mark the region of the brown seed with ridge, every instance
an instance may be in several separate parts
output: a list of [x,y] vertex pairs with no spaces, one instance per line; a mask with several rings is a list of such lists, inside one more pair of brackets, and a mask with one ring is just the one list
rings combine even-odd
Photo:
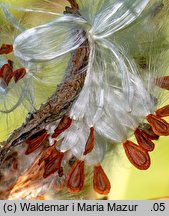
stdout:
[[71,169],[71,170],[67,177],[66,184],[67,190],[72,193],[76,193],[81,191],[83,187],[84,181],[84,161],[76,160],[76,161]]
[[104,194],[105,195],[109,193],[111,188],[110,182],[102,167],[100,166],[102,165],[97,165],[94,167],[94,171],[93,186],[95,191],[100,194]]
[[126,155],[131,163],[137,168],[141,170],[145,170],[149,168],[150,164],[150,159],[149,155],[147,151],[143,150],[143,148],[137,145],[131,141],[127,140],[127,141],[123,143],[123,145]]

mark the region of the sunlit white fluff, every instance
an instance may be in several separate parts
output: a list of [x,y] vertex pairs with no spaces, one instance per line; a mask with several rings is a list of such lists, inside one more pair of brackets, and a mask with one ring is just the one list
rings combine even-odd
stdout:
[[[28,30],[24,32],[15,39],[14,46],[15,55],[25,61],[44,61],[51,60],[58,57],[79,47],[83,43],[85,39],[81,33],[81,30],[74,32],[70,31],[73,29],[77,29],[81,27],[80,25],[85,24],[84,20],[70,16],[64,16],[55,20],[50,23],[34,28]],[[50,39],[46,41],[46,37],[50,37]],[[27,50],[29,46],[29,51]],[[31,36],[34,35],[34,37]]]
[[[59,148],[64,151],[71,149],[72,153],[79,159],[83,154],[90,127],[94,126],[96,132],[115,142],[121,142],[126,139],[131,129],[138,127],[139,123],[139,117],[134,113],[138,105],[143,105],[139,110],[146,110],[139,114],[144,118],[148,112],[154,111],[154,102],[145,88],[141,77],[139,77],[137,68],[133,61],[127,55],[118,45],[107,37],[126,27],[137,19],[150,1],[146,0],[142,1],[138,0],[134,2],[128,1],[107,1],[106,2],[98,1],[95,5],[99,7],[98,12],[90,18],[89,24],[88,20],[83,18],[83,8],[82,6],[81,17],[70,15],[63,15],[59,18],[44,25],[27,30],[21,34],[15,39],[14,46],[14,54],[24,62],[28,62],[37,63],[42,61],[47,62],[71,51],[77,48],[88,38],[90,49],[90,54],[86,77],[84,86],[78,98],[73,105],[69,115],[74,121],[73,125],[78,126],[78,131],[74,128],[72,131],[73,126],[61,135],[63,138],[63,143]],[[138,88],[143,90],[139,94]],[[86,32],[86,36],[82,32],[82,30]],[[139,98],[140,104],[136,98]],[[134,95],[137,90],[138,94]],[[65,145],[68,141],[68,146]],[[124,107],[122,110],[120,106]],[[121,115],[121,121],[119,119]]]
[[[129,0],[124,1],[122,0],[112,2],[111,0],[107,0],[103,6],[101,12],[97,14],[94,20],[92,27],[90,31],[92,35],[96,38],[103,38],[107,37],[124,28],[134,21],[142,12],[146,6],[148,4],[149,0],[139,0],[132,2]],[[101,22],[99,21],[102,20]]]

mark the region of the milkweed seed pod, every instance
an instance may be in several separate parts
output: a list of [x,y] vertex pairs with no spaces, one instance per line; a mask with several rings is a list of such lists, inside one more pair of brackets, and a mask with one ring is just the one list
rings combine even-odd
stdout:
[[[49,98],[45,98],[38,103],[35,92],[35,106],[37,110],[31,113],[22,126],[15,130],[3,144],[0,157],[1,163],[1,181],[4,182],[6,177],[3,171],[14,172],[15,176],[8,182],[6,191],[8,199],[29,199],[43,195],[48,190],[56,189],[59,194],[65,193],[69,194],[84,193],[84,183],[92,182],[94,190],[100,194],[107,195],[111,187],[111,183],[101,164],[107,153],[112,149],[111,145],[123,144],[124,150],[130,162],[138,169],[145,170],[150,167],[150,158],[149,154],[154,148],[153,140],[157,140],[160,136],[169,136],[169,123],[162,118],[168,116],[168,105],[161,108],[161,102],[165,97],[163,91],[169,89],[167,71],[168,63],[163,60],[168,48],[165,28],[168,20],[168,1],[139,0],[135,1],[109,0],[87,1],[69,0],[71,7],[66,7],[63,15],[58,16],[43,24],[24,30],[16,36],[13,43],[14,55],[24,68],[35,77],[42,73],[42,77],[39,77],[37,85],[42,90],[45,84],[41,80],[48,69],[54,65],[59,67],[65,56],[69,56],[69,63],[64,62],[67,67],[61,66],[65,73],[61,82],[51,94]],[[28,164],[22,163],[23,158],[27,158]],[[57,74],[57,69],[52,68],[53,72]],[[135,141],[129,139],[134,135]],[[1,5],[7,9],[8,6]]]

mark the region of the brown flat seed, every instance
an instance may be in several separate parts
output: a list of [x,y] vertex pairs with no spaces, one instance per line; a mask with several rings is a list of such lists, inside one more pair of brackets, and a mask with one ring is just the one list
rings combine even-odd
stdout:
[[67,190],[72,193],[76,193],[81,191],[84,183],[84,161],[76,160],[76,161],[71,169],[71,170],[67,177],[66,184]]
[[168,90],[169,90],[169,76],[165,76],[157,78],[156,77],[155,84],[161,88]]
[[26,75],[26,69],[24,68],[20,68],[16,70],[13,72],[13,75],[15,82],[16,83]]
[[51,160],[57,156],[58,152],[56,149],[56,141],[51,147],[50,145],[45,153],[40,159],[38,164],[40,165],[44,160],[45,164],[48,164]]
[[168,136],[169,134],[169,125],[166,121],[162,119],[158,116],[151,114],[149,114],[146,118],[147,120],[150,124],[154,132],[155,133],[160,136]]
[[160,137],[156,134],[154,132],[151,126],[149,125],[151,124],[146,123],[142,123],[141,127],[140,125],[139,128],[140,129],[146,134],[146,137],[147,135],[149,139],[154,140],[158,140],[159,138]]
[[2,44],[2,46],[0,48],[0,54],[8,54],[12,52],[13,50],[13,45],[9,44]]
[[52,138],[56,138],[57,136],[68,128],[69,128],[72,122],[72,119],[69,119],[71,118],[65,115],[61,120],[57,127],[52,135]]
[[64,154],[63,152],[60,152],[46,164],[46,161],[45,164],[45,170],[43,176],[45,178],[46,178],[57,171],[59,171],[61,167],[61,164]]
[[47,133],[45,129],[42,130],[33,135],[29,138],[26,140],[26,144],[28,144],[28,147],[25,153],[27,155],[31,153],[37,149],[45,140],[47,136]]
[[92,126],[90,129],[90,133],[87,141],[86,144],[85,148],[84,155],[86,155],[92,151],[94,147],[94,129]]
[[169,105],[167,105],[161,108],[156,111],[156,115],[160,117],[165,117],[169,116]]
[[143,150],[142,147],[141,147],[137,145],[131,141],[127,140],[127,141],[123,143],[123,145],[126,155],[131,163],[137,168],[141,170],[145,170],[149,168],[150,164],[150,158],[148,152]]
[[134,134],[138,143],[144,150],[149,151],[153,151],[154,149],[154,144],[145,133],[141,130],[137,128],[134,132]]
[[1,67],[0,72],[0,78],[1,76],[6,84],[7,85],[8,85],[13,76],[13,72],[12,68],[9,64],[5,64]]
[[93,186],[95,191],[100,194],[104,194],[105,195],[109,193],[111,188],[110,182],[102,167],[100,166],[102,165],[97,165],[94,167],[94,171]]

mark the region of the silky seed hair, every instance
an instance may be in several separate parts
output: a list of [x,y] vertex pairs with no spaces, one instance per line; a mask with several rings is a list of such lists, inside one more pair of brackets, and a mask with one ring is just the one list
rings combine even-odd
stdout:
[[[165,30],[167,24],[167,2],[146,0],[129,1],[113,0],[81,1],[70,1],[73,11],[67,8],[64,15],[53,12],[45,6],[45,12],[39,9],[26,9],[19,7],[13,8],[25,13],[32,11],[38,17],[42,12],[53,16],[49,20],[36,26],[29,27],[25,24],[21,26],[22,22],[15,19],[13,13],[9,11],[10,5],[0,4],[6,19],[9,13],[11,19],[7,20],[18,32],[12,43],[14,48],[13,56],[27,71],[27,75],[16,84],[17,89],[19,82],[26,80],[30,87],[24,86],[25,90],[23,103],[26,99],[27,89],[31,89],[29,101],[33,108],[28,110],[30,114],[25,123],[12,134],[2,145],[8,144],[4,151],[31,152],[26,157],[30,162],[25,166],[18,165],[16,178],[8,181],[8,187],[14,187],[5,198],[15,199],[36,197],[45,193],[54,184],[58,192],[58,196],[62,197],[60,190],[66,185],[69,192],[78,192],[83,195],[85,188],[81,189],[85,177],[85,182],[93,182],[95,191],[102,194],[108,193],[110,189],[110,183],[100,165],[111,148],[112,143],[124,143],[125,152],[131,163],[140,169],[147,169],[150,164],[148,151],[141,147],[127,141],[150,114],[154,114],[162,99],[163,92],[156,84],[155,80],[159,75],[160,69],[160,77],[167,74],[167,67],[158,61],[163,59],[167,50],[167,42]],[[56,93],[54,89],[60,72],[66,71],[66,66],[71,67],[70,53],[74,56],[83,51],[86,52],[84,63],[75,73],[85,77],[82,88],[71,101],[62,115],[58,118],[54,117],[56,109],[48,109],[49,113],[43,112],[43,107],[46,107],[45,101],[49,96],[48,103]],[[71,75],[65,75],[65,79],[61,80],[61,85],[65,82],[73,80]],[[83,174],[82,161],[90,174]],[[24,179],[32,180],[26,189]],[[164,14],[166,18],[162,23],[159,18]],[[59,155],[65,153],[60,165]],[[72,167],[69,162],[71,158],[75,158]],[[23,109],[19,102],[15,109]],[[78,175],[78,183],[74,178],[74,172]],[[137,161],[136,154],[141,155],[141,160]],[[4,160],[2,172],[7,169]],[[61,166],[64,171],[64,175],[59,174]],[[94,178],[90,171],[94,166]],[[46,178],[44,177],[48,172],[52,173]],[[13,109],[6,114],[15,113]],[[64,197],[68,196],[63,188]],[[24,158],[18,158],[19,164]],[[14,93],[15,100],[19,97]],[[55,167],[50,164],[54,161]],[[11,173],[17,171],[10,169]],[[53,90],[49,91],[52,85]],[[31,169],[36,171],[31,173]],[[73,65],[77,64],[74,60]],[[41,103],[45,104],[40,107]]]

